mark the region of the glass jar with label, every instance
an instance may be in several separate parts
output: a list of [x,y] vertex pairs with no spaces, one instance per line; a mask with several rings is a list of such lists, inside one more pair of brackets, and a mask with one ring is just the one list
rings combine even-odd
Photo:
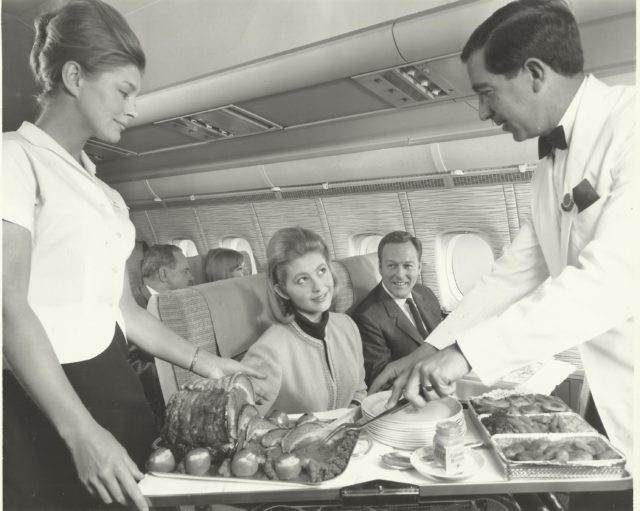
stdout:
[[434,437],[434,456],[436,463],[439,463],[444,469],[446,474],[451,475],[458,474],[464,471],[465,457],[465,432],[463,426],[454,421],[443,421],[436,424],[436,433]]

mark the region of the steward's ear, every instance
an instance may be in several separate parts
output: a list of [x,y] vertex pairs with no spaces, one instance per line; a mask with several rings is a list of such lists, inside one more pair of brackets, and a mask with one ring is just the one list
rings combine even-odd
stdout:
[[275,292],[282,298],[286,300],[288,300],[290,299],[285,291],[279,284],[275,284],[274,287]]
[[62,68],[61,79],[65,88],[72,96],[77,97],[79,93],[82,69],[78,63],[74,61],[66,61]]
[[544,84],[548,77],[549,66],[539,59],[535,58],[528,58],[525,62],[523,67],[528,74],[530,78],[534,92],[539,92]]

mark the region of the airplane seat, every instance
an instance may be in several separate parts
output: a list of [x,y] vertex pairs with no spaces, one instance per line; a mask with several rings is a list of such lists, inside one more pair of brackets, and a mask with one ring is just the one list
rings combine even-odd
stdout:
[[[266,273],[200,284],[184,289],[163,293],[158,296],[157,314],[160,320],[171,329],[193,344],[223,357],[240,358],[253,342],[273,323],[268,302],[266,286]],[[157,359],[158,373],[165,401],[182,385],[195,377],[187,370]]]
[[338,261],[345,269],[349,278],[349,282],[352,294],[352,299],[350,305],[342,311],[349,314],[368,294],[374,288],[378,285],[381,280],[379,269],[377,253],[369,253],[369,254],[347,257]]
[[[193,344],[223,357],[240,359],[253,342],[275,321],[271,313],[267,289],[266,272],[258,274],[197,285],[184,289],[162,293],[157,296],[157,305],[152,312],[171,329]],[[369,256],[357,256],[339,261],[332,264],[339,284],[332,310],[339,312],[346,312],[368,293],[379,281],[377,266]],[[158,374],[165,401],[182,385],[194,378],[193,374],[186,370],[156,359]]]
[[346,312],[353,304],[354,297],[353,290],[353,286],[347,270],[345,266],[338,260],[332,262],[332,268],[337,280],[334,290],[334,296],[331,310],[337,312]]
[[142,283],[141,264],[145,250],[148,248],[146,242],[142,241],[136,241],[132,252],[126,262],[126,267],[129,279],[130,287],[135,300],[141,307],[146,308],[146,300],[140,290]]
[[189,265],[194,281],[194,285],[201,284],[206,282],[206,278],[204,268],[204,263],[205,257],[201,255],[196,255],[187,257],[187,261]]

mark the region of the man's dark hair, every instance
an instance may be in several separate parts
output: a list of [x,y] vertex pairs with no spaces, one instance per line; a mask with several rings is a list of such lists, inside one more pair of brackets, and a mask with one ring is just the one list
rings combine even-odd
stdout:
[[378,259],[379,263],[382,263],[382,255],[384,246],[388,244],[401,244],[409,242],[413,244],[416,249],[418,257],[418,261],[420,261],[422,254],[422,245],[421,241],[411,234],[405,231],[393,231],[384,236],[380,241],[378,247]]
[[484,48],[485,66],[490,73],[511,76],[517,72],[528,58],[537,58],[549,65],[555,72],[564,76],[572,76],[583,71],[584,60],[578,27],[574,17],[563,0],[516,0],[497,10],[478,27],[469,38],[461,54],[462,61],[466,63],[474,52]]
[[168,244],[152,245],[145,253],[141,263],[141,273],[143,278],[150,278],[157,274],[161,267],[167,267],[174,269],[177,263],[175,256],[178,254],[182,253],[181,249],[174,245]]

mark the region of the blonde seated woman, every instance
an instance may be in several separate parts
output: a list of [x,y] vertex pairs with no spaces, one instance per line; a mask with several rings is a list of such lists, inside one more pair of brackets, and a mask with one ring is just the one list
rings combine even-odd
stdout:
[[358,405],[366,396],[364,364],[360,334],[356,325],[347,314],[330,312],[336,281],[331,269],[328,249],[322,238],[312,231],[297,226],[277,231],[267,246],[268,291],[273,314],[278,323],[271,326],[250,348],[241,362],[267,375],[267,379],[253,382],[262,389],[261,394],[275,397],[260,406],[262,413],[275,409],[288,413],[316,412]]
[[209,282],[244,276],[246,272],[243,253],[235,250],[224,248],[216,248],[208,251],[206,256],[204,265],[205,271],[206,281]]

